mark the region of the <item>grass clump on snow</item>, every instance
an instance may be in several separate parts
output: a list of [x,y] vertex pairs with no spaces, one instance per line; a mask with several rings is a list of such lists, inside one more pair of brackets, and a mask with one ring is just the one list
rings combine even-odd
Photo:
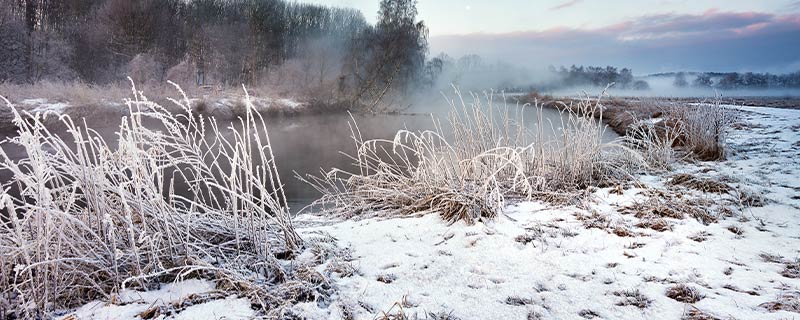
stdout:
[[787,292],[780,293],[776,300],[768,302],[763,303],[759,306],[772,312],[781,311],[785,311],[797,313],[800,313],[800,291],[787,291]]
[[492,218],[501,213],[506,200],[512,198],[529,199],[566,200],[589,186],[610,185],[629,178],[631,171],[644,162],[640,154],[619,143],[603,143],[602,136],[605,126],[595,118],[595,112],[603,112],[586,102],[576,106],[581,112],[564,111],[556,139],[546,138],[546,124],[540,115],[535,127],[526,127],[522,114],[525,108],[542,108],[537,104],[519,106],[512,110],[508,105],[496,106],[494,97],[487,93],[484,98],[473,94],[469,103],[456,91],[457,99],[449,100],[451,111],[446,126],[434,118],[434,130],[414,132],[400,129],[392,140],[378,139],[364,140],[355,124],[351,128],[357,151],[351,155],[356,168],[353,172],[335,168],[318,176],[302,177],[323,195],[314,205],[327,213],[350,218],[363,214],[407,215],[419,212],[438,212],[445,220],[473,222]]
[[683,284],[678,284],[671,287],[666,291],[666,296],[674,300],[685,303],[694,303],[702,300],[705,296],[693,287]]
[[[280,313],[284,306],[313,295],[314,285],[296,277],[294,272],[276,257],[299,249],[302,244],[292,225],[263,118],[251,108],[229,128],[222,128],[213,120],[193,113],[188,98],[173,101],[184,113],[172,113],[133,89],[133,98],[125,100],[129,113],[122,119],[118,132],[118,144],[110,144],[97,133],[65,116],[59,118],[68,129],[66,137],[55,135],[45,127],[40,114],[20,113],[6,100],[13,111],[18,134],[2,144],[0,151],[0,168],[14,176],[0,191],[0,204],[7,214],[0,223],[0,309],[10,310],[9,317],[37,318],[96,299],[112,301],[115,293],[126,288],[149,289],[161,282],[191,277],[211,278],[218,281],[218,288],[235,292],[248,297],[268,315]],[[27,156],[20,160],[12,160],[5,152],[11,147],[22,148]],[[175,193],[175,185],[188,185],[187,192]],[[158,129],[143,125],[144,121],[156,121]]]
[[703,161],[711,161],[724,160],[727,154],[726,141],[730,131],[737,120],[737,115],[736,111],[721,105],[721,101],[718,97],[712,103],[689,104],[669,102],[658,103],[654,102],[646,103],[626,103],[623,107],[611,105],[609,115],[609,122],[620,127],[619,131],[624,133],[629,144],[633,145],[644,154],[649,164],[657,168],[670,169],[672,163],[677,160],[687,159],[695,159]]

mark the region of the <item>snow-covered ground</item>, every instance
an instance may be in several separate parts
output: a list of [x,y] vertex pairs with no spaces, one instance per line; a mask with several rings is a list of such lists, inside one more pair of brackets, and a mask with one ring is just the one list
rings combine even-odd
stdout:
[[[508,319],[676,319],[703,314],[722,319],[800,319],[800,313],[778,310],[770,304],[800,291],[800,110],[741,107],[746,124],[735,131],[729,146],[733,151],[726,161],[682,165],[662,176],[643,176],[638,187],[595,189],[590,199],[569,206],[554,206],[539,202],[514,203],[495,221],[472,225],[444,223],[435,213],[407,218],[330,222],[311,216],[298,217],[302,235],[327,233],[352,254],[345,262],[356,270],[351,276],[331,275],[338,290],[331,304],[309,302],[295,306],[295,311],[308,319],[367,319],[400,312],[411,318]],[[719,194],[677,189],[715,212],[731,212],[708,226],[689,216],[682,219],[665,218],[665,232],[638,225],[643,221],[623,209],[646,202],[656,192],[683,187],[669,186],[670,177],[680,172],[727,183],[733,190]],[[186,300],[188,296],[214,294],[211,282],[192,280],[167,286],[156,292],[140,293],[125,292],[116,303],[98,302],[87,304],[72,314],[76,319],[131,319],[154,305]],[[245,299],[220,294],[216,300],[179,309],[173,314],[159,316],[163,319],[191,318],[196,319],[245,318],[253,315]],[[667,291],[680,284],[696,289],[699,300],[690,304],[668,297]],[[737,202],[762,202],[754,206],[736,206]],[[330,262],[317,267],[322,273]]]
[[22,105],[28,107],[33,107],[30,110],[31,113],[40,113],[53,112],[59,114],[63,113],[65,109],[71,106],[67,103],[61,102],[57,102],[51,103],[46,99],[39,98],[41,99],[26,99],[20,102]]
[[[206,102],[206,112],[214,116],[226,118],[231,118],[236,116],[244,110],[244,105],[243,98],[237,96],[214,99],[206,98],[209,100],[195,99],[189,100],[194,104],[202,101]],[[287,98],[252,97],[251,100],[256,110],[264,112],[287,112],[291,113],[303,111],[307,104],[291,99]],[[17,106],[24,108],[31,113],[41,113],[70,114],[69,109],[73,104],[66,102],[52,102],[44,98],[37,98],[35,99],[25,99],[18,102]],[[123,103],[103,101],[102,105],[110,108],[122,110],[127,110],[127,108]]]

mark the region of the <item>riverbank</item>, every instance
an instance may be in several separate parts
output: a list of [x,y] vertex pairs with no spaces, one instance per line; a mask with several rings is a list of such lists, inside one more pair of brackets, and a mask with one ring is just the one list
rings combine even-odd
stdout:
[[[796,272],[800,245],[800,198],[795,196],[799,191],[800,111],[756,107],[735,107],[741,118],[728,140],[729,155],[725,161],[678,163],[672,171],[638,176],[635,184],[590,189],[583,201],[561,205],[535,201],[512,202],[493,221],[444,223],[436,214],[422,212],[407,218],[377,218],[341,221],[307,214],[294,220],[300,234],[316,243],[337,244],[340,250],[326,251],[325,262],[312,269],[328,277],[324,284],[338,289],[330,299],[300,303],[291,309],[298,317],[340,319],[407,318],[482,319],[526,318],[530,319],[591,318],[618,319],[641,318],[687,319],[744,318],[780,319],[798,315],[800,281]],[[234,295],[212,299],[189,308],[180,308],[166,319],[201,315],[210,319],[225,315],[231,318],[249,318],[247,303]],[[95,302],[78,309],[72,319],[101,319],[105,313],[136,315],[131,309],[144,310],[153,303],[146,299],[121,303]],[[217,286],[210,284],[190,292],[205,297]],[[174,304],[187,298],[163,297],[160,301]]]

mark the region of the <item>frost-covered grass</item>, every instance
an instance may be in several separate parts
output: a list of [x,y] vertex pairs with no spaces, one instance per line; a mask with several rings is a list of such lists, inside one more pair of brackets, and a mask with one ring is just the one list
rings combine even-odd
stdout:
[[[639,186],[596,188],[582,203],[560,206],[540,201],[524,201],[508,204],[502,217],[469,225],[463,222],[446,223],[434,215],[396,219],[373,218],[362,220],[335,221],[321,226],[301,229],[299,233],[326,231],[350,248],[359,272],[333,279],[340,288],[339,297],[331,307],[322,309],[305,304],[299,305],[310,318],[353,319],[379,319],[385,314],[407,319],[436,319],[431,313],[461,319],[720,319],[796,319],[800,304],[800,281],[795,272],[800,254],[800,197],[796,196],[800,188],[800,132],[800,111],[743,107],[742,120],[748,124],[733,131],[726,144],[729,152],[726,161],[673,163],[673,172],[639,176]],[[652,218],[656,214],[666,227],[657,231],[642,222]],[[699,207],[718,220],[695,219],[692,212]],[[741,201],[743,193],[764,197],[761,202]],[[689,210],[680,206],[688,201],[700,203]],[[386,275],[392,275],[392,282],[382,282]],[[628,232],[616,232],[616,226],[625,228]],[[322,219],[306,215],[302,219]],[[657,198],[659,206],[650,204]]]
[[[93,112],[115,113],[119,117],[119,111],[125,112],[125,106],[119,103],[131,94],[127,84],[117,84],[99,85],[76,82],[39,82],[31,84],[0,83],[0,93],[16,105],[19,110],[25,110],[31,113],[53,111],[57,114],[68,114],[74,119],[79,119]],[[322,112],[341,111],[342,107],[331,104],[313,103],[303,96],[296,97],[287,92],[277,92],[267,87],[249,88],[247,97],[237,88],[226,88],[210,86],[183,88],[189,97],[193,97],[188,102],[196,112],[219,119],[230,120],[245,116],[249,105],[259,112],[265,114],[287,115],[309,112]],[[174,113],[182,112],[181,107],[175,105],[165,98],[172,94],[168,86],[149,84],[139,87],[142,91],[147,92],[158,103]],[[13,117],[5,110],[0,110],[0,121]]]
[[[609,110],[609,123],[615,123],[623,129],[618,131],[624,132],[630,143],[636,146],[643,152],[650,163],[658,167],[669,168],[671,163],[687,158],[705,161],[723,160],[726,155],[726,141],[732,126],[737,120],[737,112],[731,108],[721,105],[721,100],[718,98],[709,103],[688,104],[665,101],[642,101],[635,103],[628,102],[622,105],[603,107]],[[676,152],[675,148],[681,149]]]
[[556,100],[548,96],[531,95],[522,97],[522,101],[541,102],[546,106],[561,110],[568,109],[581,114],[581,104],[590,104],[603,111],[593,113],[597,117],[602,116],[607,124],[616,132],[626,137],[627,143],[637,148],[652,166],[668,170],[673,162],[688,159],[706,161],[723,160],[726,155],[725,141],[732,125],[736,122],[737,113],[730,108],[722,105],[720,97],[700,103],[690,103],[669,99],[647,98],[615,98],[591,101],[585,98]]
[[[565,111],[563,122],[551,125],[540,119],[527,128],[516,107],[496,106],[491,96],[451,101],[452,112],[447,122],[434,120],[434,131],[401,131],[390,140],[365,140],[353,125],[355,171],[334,170],[310,180],[325,194],[317,204],[328,214],[359,219],[338,220],[327,215],[288,217],[263,120],[249,103],[239,123],[223,129],[218,122],[198,114],[187,98],[175,102],[182,112],[168,111],[135,92],[119,131],[119,147],[64,117],[58,118],[71,130],[66,138],[52,135],[36,115],[17,113],[22,135],[9,142],[25,149],[29,157],[17,162],[3,159],[2,168],[13,171],[21,197],[6,189],[2,203],[18,212],[0,230],[0,262],[1,310],[12,309],[18,317],[64,314],[68,319],[141,318],[182,319],[250,318],[369,319],[629,319],[633,318],[706,319],[792,318],[800,309],[799,217],[800,115],[798,111],[711,106],[722,120],[699,128],[696,134],[722,142],[726,161],[682,162],[684,154],[671,148],[686,135],[661,136],[660,126],[669,115],[641,120],[639,130],[627,140],[606,144],[601,141],[603,111],[588,101],[580,112]],[[172,192],[172,180],[193,186],[188,194]],[[727,131],[734,112],[743,116],[735,131]],[[541,133],[560,126],[555,142]],[[141,124],[147,119],[157,121],[159,129]],[[700,110],[695,115],[679,115],[700,123]],[[714,127],[725,124],[723,135],[715,135]]]
[[[7,101],[19,133],[3,143],[0,152],[0,168],[14,177],[1,188],[0,204],[6,213],[0,225],[0,306],[20,318],[46,317],[56,310],[74,307],[94,299],[111,300],[115,293],[127,288],[148,289],[161,282],[192,277],[205,277],[217,280],[220,288],[245,295],[265,312],[279,313],[282,307],[310,294],[315,286],[296,278],[291,267],[276,259],[302,247],[301,239],[294,230],[272,152],[264,120],[246,98],[246,113],[228,128],[211,119],[194,113],[187,97],[171,101],[183,112],[173,113],[148,99],[134,88],[132,98],[124,100],[129,113],[121,121],[115,142],[108,142],[96,132],[64,115],[58,119],[68,130],[65,136],[54,135],[42,121],[42,114],[20,111]],[[25,149],[26,158],[11,161],[5,150],[12,147]],[[174,185],[187,184],[188,190],[176,194]],[[158,128],[142,125],[147,120],[158,122]]]
[[581,102],[565,111],[554,140],[544,130],[555,130],[552,123],[547,123],[540,117],[534,127],[524,126],[523,108],[541,108],[539,104],[509,107],[496,105],[492,96],[483,97],[473,94],[468,102],[457,92],[456,99],[449,100],[451,111],[447,123],[443,125],[440,119],[433,119],[434,130],[412,132],[407,130],[399,130],[393,140],[364,140],[355,124],[350,125],[357,150],[351,155],[356,167],[352,172],[336,168],[317,176],[303,178],[323,194],[321,198],[311,206],[338,216],[350,217],[376,214],[405,215],[423,212],[438,212],[447,221],[463,220],[471,222],[493,218],[502,212],[507,199],[545,199],[564,201],[590,186],[615,184],[627,179],[644,164],[641,155],[620,142],[604,143],[602,137],[605,126],[600,115],[595,120],[595,113],[603,112],[591,106],[597,104]]

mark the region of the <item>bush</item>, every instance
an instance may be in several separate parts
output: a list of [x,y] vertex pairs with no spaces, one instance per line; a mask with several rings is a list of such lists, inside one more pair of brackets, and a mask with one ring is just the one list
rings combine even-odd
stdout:
[[538,129],[523,126],[522,112],[526,105],[512,111],[508,106],[500,107],[493,105],[494,97],[488,95],[483,99],[475,94],[468,105],[457,91],[459,106],[451,99],[451,111],[447,131],[438,120],[434,120],[435,130],[416,132],[400,130],[392,140],[363,140],[357,126],[351,126],[357,152],[351,156],[357,168],[352,172],[335,168],[318,176],[301,177],[324,195],[311,206],[334,215],[350,217],[364,213],[405,215],[425,211],[439,212],[446,221],[464,220],[469,223],[493,218],[502,211],[507,198],[564,200],[583,188],[595,185],[608,185],[629,177],[631,171],[644,162],[640,154],[617,143],[602,143],[603,124],[594,118],[595,109],[588,102],[576,107],[582,112],[563,111],[562,130],[554,141],[545,138],[543,118],[538,118]]
[[699,160],[706,161],[724,160],[726,156],[726,142],[731,126],[736,120],[736,112],[720,105],[720,100],[716,99],[713,103],[703,103],[696,105],[679,105],[673,106],[669,109],[667,118],[675,120],[674,127],[684,139],[684,145],[693,157]]
[[[275,308],[306,293],[276,258],[299,248],[301,241],[292,226],[264,121],[252,108],[238,121],[239,133],[229,134],[210,119],[192,113],[188,99],[173,100],[184,112],[176,115],[134,91],[132,99],[125,100],[130,112],[123,120],[118,133],[119,147],[108,144],[94,131],[77,125],[67,116],[60,119],[69,130],[66,137],[57,136],[46,129],[39,115],[20,113],[10,105],[20,134],[2,145],[0,168],[13,174],[13,180],[0,191],[0,205],[10,214],[0,226],[0,309],[11,310],[20,318],[40,318],[53,310],[72,307],[96,298],[110,299],[112,293],[127,287],[149,288],[156,283],[191,276],[213,276],[244,294],[266,309]],[[11,160],[5,152],[11,147],[24,149],[28,157],[17,161]],[[158,121],[161,128],[156,130],[141,125],[146,119]],[[175,190],[181,184],[189,189],[179,194]],[[8,192],[10,186],[18,188],[18,193]]]

